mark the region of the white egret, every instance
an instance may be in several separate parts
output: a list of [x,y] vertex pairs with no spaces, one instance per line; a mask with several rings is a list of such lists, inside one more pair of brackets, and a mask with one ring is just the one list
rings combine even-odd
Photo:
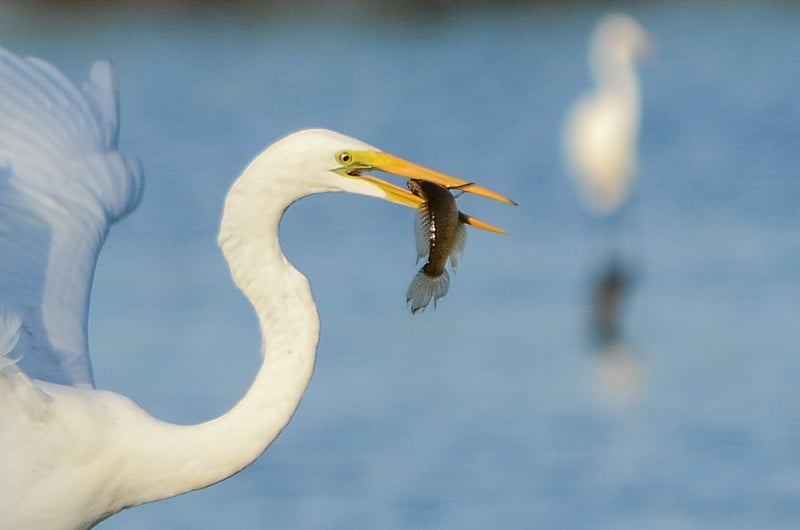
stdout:
[[636,170],[637,160],[636,152],[640,118],[640,91],[634,63],[649,47],[649,35],[630,15],[614,14],[602,18],[591,40],[589,58],[595,85],[595,90],[579,98],[570,109],[566,117],[562,141],[565,159],[569,170],[575,178],[581,199],[593,213],[608,214],[617,209],[626,199]]
[[118,108],[116,79],[108,62],[94,64],[88,81],[79,89],[48,63],[0,51],[0,379],[0,529],[85,529],[125,508],[209,486],[237,472],[257,458],[289,422],[312,374],[320,321],[306,278],[289,263],[278,244],[278,225],[286,208],[296,200],[313,193],[341,191],[373,196],[416,208],[421,200],[407,190],[363,173],[377,169],[409,178],[428,181],[508,202],[505,198],[489,190],[397,158],[353,138],[323,129],[303,130],[279,140],[256,157],[233,184],[225,203],[218,240],[236,283],[253,305],[262,331],[263,363],[247,393],[230,411],[205,423],[185,426],[160,422],[121,394],[95,389],[87,346],[87,316],[89,296],[97,255],[111,224],[136,207],[142,192],[142,174],[137,163],[117,152]]

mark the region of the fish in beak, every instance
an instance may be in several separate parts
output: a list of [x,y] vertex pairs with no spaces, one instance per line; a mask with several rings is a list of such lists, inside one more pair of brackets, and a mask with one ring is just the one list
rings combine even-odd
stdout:
[[415,222],[415,236],[417,252],[417,261],[427,256],[426,262],[413,279],[407,291],[406,300],[412,313],[423,310],[432,300],[435,308],[438,300],[448,293],[450,277],[445,265],[449,262],[454,273],[457,267],[459,257],[463,252],[466,244],[467,234],[463,217],[456,204],[455,198],[449,190],[433,182],[410,179],[407,186],[411,192],[421,197],[424,201],[417,210]]
[[[382,151],[342,151],[337,154],[337,159],[342,165],[336,172],[341,175],[370,182],[384,192],[386,200],[417,209],[425,199],[399,186],[365,173],[372,171],[379,171],[414,180],[432,183],[447,189],[456,189],[462,192],[470,193],[512,205],[517,203],[498,193],[471,182],[465,181],[383,152]],[[461,221],[474,227],[497,233],[506,234],[505,230],[470,216],[462,213]]]

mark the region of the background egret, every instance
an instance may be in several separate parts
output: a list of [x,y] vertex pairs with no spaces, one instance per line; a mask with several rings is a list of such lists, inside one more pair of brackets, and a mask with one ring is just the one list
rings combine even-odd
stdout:
[[595,85],[594,90],[577,100],[570,110],[565,122],[563,146],[568,167],[575,179],[581,199],[593,213],[607,214],[617,209],[627,197],[637,166],[637,145],[640,117],[640,89],[635,69],[636,61],[647,50],[649,38],[645,30],[630,15],[614,14],[605,17],[599,22],[591,40],[589,56],[592,75]]

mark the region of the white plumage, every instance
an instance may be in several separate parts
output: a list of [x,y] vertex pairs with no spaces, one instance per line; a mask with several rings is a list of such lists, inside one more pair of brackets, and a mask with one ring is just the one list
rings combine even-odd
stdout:
[[580,98],[571,108],[566,117],[562,144],[568,169],[575,179],[581,199],[590,210],[599,214],[607,214],[617,209],[627,197],[637,166],[636,152],[640,118],[640,91],[635,69],[635,60],[648,48],[649,36],[635,20],[626,15],[615,14],[603,18],[595,31],[590,46],[590,63],[595,85],[594,90]]
[[18,350],[37,353],[20,357],[19,364],[32,377],[73,385],[94,386],[88,353],[86,321],[90,288],[97,256],[110,224],[135,208],[141,196],[143,180],[138,162],[125,158],[116,151],[118,121],[116,81],[108,63],[99,61],[91,70],[89,79],[80,90],[49,64],[35,59],[22,59],[0,49],[0,219],[0,246],[3,258],[0,262],[0,310],[15,314],[23,320]]
[[283,213],[293,201],[315,192],[344,191],[377,197],[416,208],[421,200],[404,189],[362,173],[373,168],[509,201],[486,189],[394,157],[352,138],[322,128],[299,131],[273,144],[253,160],[235,182],[226,200],[218,239],[236,284],[253,304],[261,329],[264,361],[247,393],[228,413],[201,424],[184,426],[160,422],[123,395],[94,388],[87,343],[87,317],[90,289],[97,256],[111,224],[135,208],[143,192],[140,165],[117,152],[118,110],[116,81],[108,62],[94,64],[88,81],[80,90],[49,64],[0,51],[0,349],[0,530],[84,529],[125,508],[208,486],[229,476],[251,463],[272,441],[292,417],[312,373],[320,323],[306,278],[289,263],[279,247],[278,228]]

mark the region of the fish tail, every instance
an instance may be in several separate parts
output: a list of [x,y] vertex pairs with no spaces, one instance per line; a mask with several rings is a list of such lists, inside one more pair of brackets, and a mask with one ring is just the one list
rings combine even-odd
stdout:
[[441,274],[433,276],[426,273],[426,267],[423,267],[413,278],[406,295],[407,303],[413,314],[420,310],[424,310],[430,303],[432,299],[435,307],[438,299],[446,295],[449,287],[449,275],[447,270],[443,270]]

